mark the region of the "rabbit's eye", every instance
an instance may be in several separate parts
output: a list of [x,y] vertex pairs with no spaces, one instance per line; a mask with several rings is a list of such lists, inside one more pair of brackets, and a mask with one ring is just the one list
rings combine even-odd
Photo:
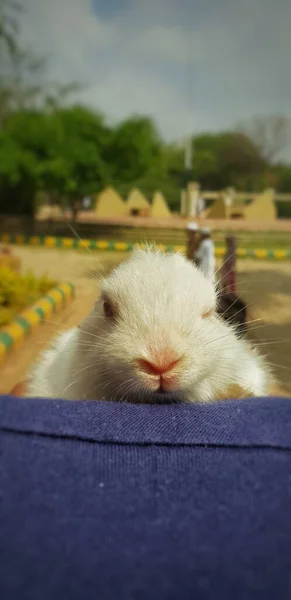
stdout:
[[114,311],[112,306],[108,301],[104,301],[103,306],[104,313],[107,318],[111,318],[114,317]]

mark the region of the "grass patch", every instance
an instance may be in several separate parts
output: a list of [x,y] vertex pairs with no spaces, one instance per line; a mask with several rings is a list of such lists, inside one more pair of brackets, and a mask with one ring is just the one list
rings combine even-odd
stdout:
[[39,278],[35,277],[30,271],[22,275],[5,266],[0,266],[0,327],[4,326],[14,318],[19,312],[35,302],[42,296],[46,294],[56,283],[45,275]]

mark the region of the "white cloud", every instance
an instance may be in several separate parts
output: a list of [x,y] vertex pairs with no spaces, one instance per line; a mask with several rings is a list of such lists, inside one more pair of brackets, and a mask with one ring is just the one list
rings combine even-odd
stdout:
[[42,0],[25,0],[25,11],[22,20],[22,36],[35,52],[39,52],[50,59],[51,69],[54,76],[67,80],[73,78],[92,79],[95,69],[94,54],[104,48],[109,47],[114,40],[115,34],[115,25],[101,20],[93,13],[90,0],[50,0],[46,2]]
[[[78,98],[100,109],[112,119],[121,119],[134,112],[153,115],[165,136],[169,138],[185,134],[188,125],[194,130],[215,129],[230,126],[237,121],[256,113],[289,112],[291,91],[289,59],[291,44],[289,29],[291,14],[291,0],[277,0],[275,4],[270,0],[240,0],[210,0],[206,2],[189,0],[132,0],[125,2],[125,10],[110,14],[110,0],[106,11],[106,0],[101,14],[94,11],[91,0],[23,0],[26,10],[23,20],[22,36],[36,52],[46,55],[50,60],[50,76],[61,81],[83,81],[89,86]],[[190,54],[192,76],[191,97],[187,96],[187,61]]]
[[193,63],[197,63],[201,57],[202,49],[200,39],[192,34],[184,31],[181,27],[176,27],[154,26],[154,27],[144,30],[135,42],[137,50],[142,52],[153,58],[173,62],[187,62],[190,56]]

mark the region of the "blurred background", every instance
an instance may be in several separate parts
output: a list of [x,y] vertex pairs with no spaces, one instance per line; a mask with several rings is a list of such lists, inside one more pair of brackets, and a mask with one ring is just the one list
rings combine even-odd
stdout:
[[[167,246],[186,246],[186,225],[191,218],[210,226],[217,250],[217,267],[221,264],[226,234],[234,232],[239,250],[237,265],[237,290],[248,306],[249,336],[261,348],[275,368],[280,393],[291,394],[291,101],[290,55],[291,0],[147,0],[0,0],[0,233],[3,244],[0,266],[0,341],[7,343],[6,329],[15,318],[60,282],[68,279],[76,285],[76,300],[62,311],[52,316],[7,358],[3,350],[0,391],[5,392],[26,375],[27,369],[56,333],[79,322],[90,309],[98,290],[95,274],[106,273],[128,254],[124,245],[146,240]],[[92,251],[71,246],[81,238]]]

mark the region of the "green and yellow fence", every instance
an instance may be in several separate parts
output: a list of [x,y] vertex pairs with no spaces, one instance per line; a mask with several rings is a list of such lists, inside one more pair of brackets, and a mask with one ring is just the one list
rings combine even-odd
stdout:
[[[48,248],[79,249],[100,250],[123,251],[128,252],[133,250],[138,244],[129,243],[118,241],[111,241],[88,239],[77,239],[66,237],[38,236],[10,235],[6,234],[0,234],[0,241],[6,243],[22,245],[41,246]],[[275,259],[280,260],[285,259],[291,259],[291,250],[256,248],[237,248],[237,256],[243,258],[270,259]],[[186,245],[178,245],[156,244],[156,247],[166,252],[177,251],[186,252]],[[217,257],[223,256],[225,252],[225,248],[217,245],[215,252]]]
[[75,288],[73,284],[69,283],[62,283],[50,290],[48,294],[40,299],[36,304],[16,316],[11,323],[4,327],[0,331],[0,365],[12,350],[22,345],[25,339],[36,327],[47,319],[51,314],[59,311],[67,305],[75,296]]

